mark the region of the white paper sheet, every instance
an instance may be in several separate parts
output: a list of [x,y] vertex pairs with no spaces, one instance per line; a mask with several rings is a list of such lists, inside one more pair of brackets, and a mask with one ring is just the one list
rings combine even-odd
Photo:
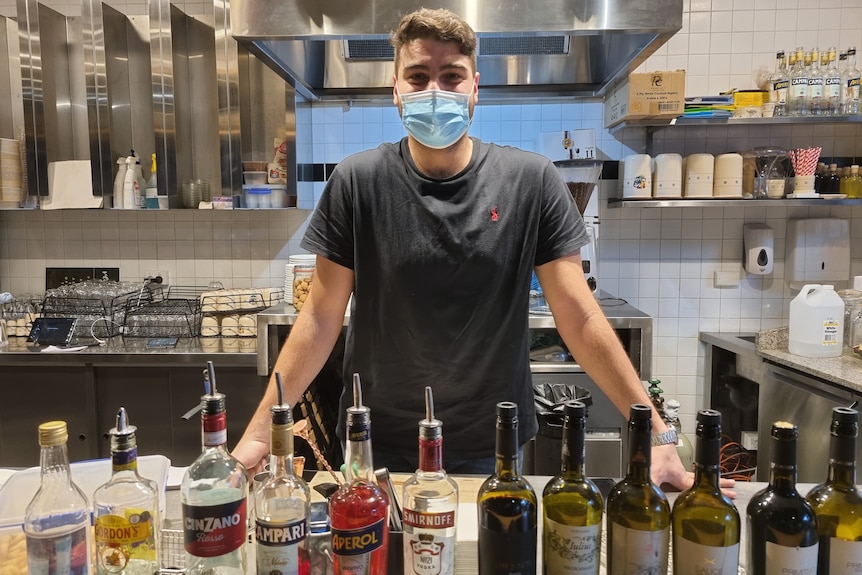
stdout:
[[49,162],[48,169],[49,196],[42,200],[41,209],[46,210],[85,208],[101,208],[104,201],[102,197],[93,196],[91,168],[89,160],[71,160],[67,161]]

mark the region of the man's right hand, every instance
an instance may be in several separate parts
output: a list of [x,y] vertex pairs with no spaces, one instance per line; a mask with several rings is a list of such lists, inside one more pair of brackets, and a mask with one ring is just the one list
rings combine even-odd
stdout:
[[243,437],[232,451],[231,453],[247,470],[249,477],[253,477],[258,473],[263,472],[265,466],[268,462],[269,450],[269,443],[255,438],[248,438]]

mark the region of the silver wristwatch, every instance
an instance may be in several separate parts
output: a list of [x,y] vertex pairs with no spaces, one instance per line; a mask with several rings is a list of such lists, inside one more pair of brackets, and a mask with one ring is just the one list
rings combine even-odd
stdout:
[[653,434],[651,437],[651,446],[658,446],[670,444],[678,444],[678,436],[676,431],[672,426],[662,433]]

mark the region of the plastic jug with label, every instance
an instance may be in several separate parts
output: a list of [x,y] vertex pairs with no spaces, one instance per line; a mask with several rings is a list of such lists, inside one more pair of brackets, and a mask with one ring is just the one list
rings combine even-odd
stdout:
[[844,318],[845,304],[832,285],[806,284],[790,304],[790,319],[788,345],[789,352],[800,356],[821,358],[828,357],[836,357],[841,355],[843,346]]

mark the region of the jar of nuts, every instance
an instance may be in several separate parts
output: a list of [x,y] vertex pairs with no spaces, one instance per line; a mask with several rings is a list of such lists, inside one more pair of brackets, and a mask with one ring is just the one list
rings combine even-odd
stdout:
[[313,275],[315,266],[299,265],[294,266],[293,293],[293,304],[296,311],[299,312],[307,298],[312,286]]

